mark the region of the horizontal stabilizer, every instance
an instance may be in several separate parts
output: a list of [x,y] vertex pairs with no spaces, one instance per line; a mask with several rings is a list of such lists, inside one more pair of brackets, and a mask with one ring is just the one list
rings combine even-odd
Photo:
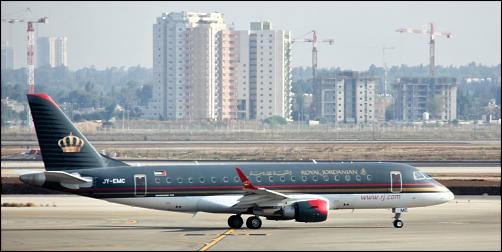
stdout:
[[81,187],[88,187],[92,185],[92,179],[86,178],[81,176],[77,174],[71,174],[66,172],[60,171],[46,171],[39,173],[31,173],[22,175],[19,177],[21,181],[28,184],[37,186],[41,186],[47,182],[54,182],[59,183],[63,186],[67,188],[73,189],[77,189]]
[[81,177],[78,175],[76,175],[61,171],[45,171],[44,173],[48,182],[57,182],[64,183],[79,184],[92,182],[92,180],[90,179],[85,178]]

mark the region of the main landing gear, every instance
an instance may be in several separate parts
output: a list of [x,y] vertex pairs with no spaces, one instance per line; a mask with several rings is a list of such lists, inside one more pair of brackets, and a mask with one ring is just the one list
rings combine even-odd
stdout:
[[259,217],[256,216],[252,216],[248,218],[246,222],[246,226],[250,229],[257,229],[261,228],[262,224],[262,222]]
[[[230,228],[239,229],[241,228],[243,224],[243,220],[241,216],[239,215],[233,215],[228,218],[228,224]],[[261,219],[257,216],[252,216],[248,218],[246,222],[246,226],[250,229],[257,229],[261,228],[262,224],[262,223]]]
[[394,218],[393,226],[396,228],[402,228],[404,224],[403,223],[399,218],[400,218],[402,213],[407,212],[407,208],[392,208],[392,212],[395,213]]
[[239,215],[233,215],[228,218],[228,224],[230,228],[238,229],[242,227],[243,223],[243,220],[241,216]]

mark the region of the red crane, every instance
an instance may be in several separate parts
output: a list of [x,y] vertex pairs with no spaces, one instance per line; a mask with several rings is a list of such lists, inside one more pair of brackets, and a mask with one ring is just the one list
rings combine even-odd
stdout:
[[[11,24],[18,23],[27,23],[27,70],[28,90],[28,94],[31,94],[35,92],[35,87],[34,72],[35,68],[34,64],[35,54],[35,44],[36,42],[34,36],[35,29],[34,28],[34,24],[41,23],[48,23],[48,17],[44,17],[34,20],[16,19],[12,19],[2,18],[2,22],[7,22]],[[28,110],[28,116],[27,125],[31,125],[30,114]],[[31,9],[27,8],[26,7],[25,11],[31,13]]]

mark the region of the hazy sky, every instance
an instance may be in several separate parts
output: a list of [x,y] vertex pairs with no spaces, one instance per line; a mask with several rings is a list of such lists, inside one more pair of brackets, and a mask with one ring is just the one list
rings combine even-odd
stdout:
[[[1,1],[2,18],[27,17],[26,13],[16,12],[28,7],[32,10],[31,19],[49,16],[49,23],[38,25],[39,36],[68,36],[68,63],[71,70],[93,65],[100,69],[115,66],[152,66],[152,25],[162,13],[175,11],[220,12],[224,14],[225,22],[234,25],[237,30],[248,29],[250,21],[271,20],[273,28],[290,30],[294,38],[299,38],[314,29],[318,32],[318,39],[333,38],[336,43],[332,46],[325,44],[319,44],[319,67],[340,67],[344,69],[365,70],[371,64],[382,66],[382,46],[396,46],[395,50],[386,51],[386,58],[389,65],[405,64],[409,65],[428,64],[428,39],[426,35],[418,34],[401,34],[394,31],[398,28],[403,27],[419,28],[431,22],[435,23],[439,31],[448,31],[453,33],[453,38],[439,37],[436,43],[436,65],[462,65],[474,61],[488,65],[499,64],[501,55],[501,2],[495,2],[166,2],[17,2]],[[8,40],[15,50],[15,68],[26,65],[26,24],[9,24],[2,21],[1,30],[1,42]],[[293,44],[293,66],[311,66],[311,44],[302,42]]]

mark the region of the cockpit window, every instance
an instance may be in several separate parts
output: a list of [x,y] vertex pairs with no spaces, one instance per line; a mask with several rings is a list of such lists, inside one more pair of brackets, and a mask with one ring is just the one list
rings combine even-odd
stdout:
[[425,172],[421,172],[426,178],[431,179],[432,177],[426,173]]
[[423,172],[419,171],[414,171],[413,174],[415,180],[422,180],[431,178],[430,176]]

